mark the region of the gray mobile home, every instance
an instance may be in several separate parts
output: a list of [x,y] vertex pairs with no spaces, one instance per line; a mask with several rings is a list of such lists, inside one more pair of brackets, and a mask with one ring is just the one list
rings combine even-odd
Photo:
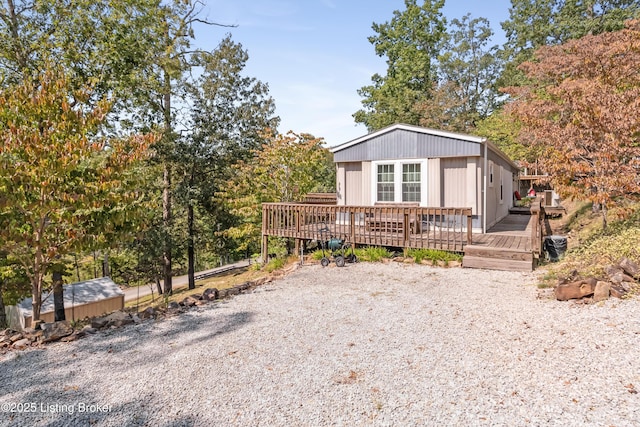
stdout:
[[508,156],[486,138],[403,124],[396,124],[331,148],[337,168],[337,204],[344,206],[371,206],[393,204],[425,207],[472,208],[474,232],[484,232],[507,215],[513,204],[519,168]]

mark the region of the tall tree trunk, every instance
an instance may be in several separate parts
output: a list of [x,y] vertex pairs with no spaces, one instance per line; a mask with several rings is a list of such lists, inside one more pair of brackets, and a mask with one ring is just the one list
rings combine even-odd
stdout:
[[188,268],[188,289],[195,289],[195,247],[194,236],[195,232],[194,225],[194,209],[193,205],[190,200],[188,203]]
[[0,279],[0,329],[4,329],[8,327],[8,324],[6,315],[4,302],[3,297],[2,281]]
[[36,321],[40,320],[40,314],[42,302],[42,292],[43,274],[41,271],[43,268],[43,256],[41,248],[37,247],[35,253],[33,272],[33,276],[31,277],[32,293],[32,324]]
[[159,296],[163,294],[163,290],[161,285],[160,282],[160,278],[158,277],[156,277],[156,285]]
[[164,175],[163,204],[163,220],[165,231],[164,239],[163,258],[164,293],[170,295],[172,294],[172,259],[171,218],[172,214],[171,185],[171,169],[167,161],[165,162]]
[[62,273],[59,271],[53,271],[53,293],[55,321],[62,321],[66,320],[64,302],[63,286]]
[[169,156],[172,145],[171,99],[171,78],[169,72],[164,69],[163,97],[165,146],[163,180],[163,222],[165,230],[164,238],[163,261],[164,285],[164,294],[172,295],[172,243],[171,238],[172,224],[171,168]]
[[102,265],[103,273],[103,277],[110,277],[109,257],[108,252],[105,251],[103,261],[103,267]]
[[607,230],[606,229],[608,225],[607,208],[607,207],[605,202],[604,201],[601,205],[601,209],[603,222],[603,230]]

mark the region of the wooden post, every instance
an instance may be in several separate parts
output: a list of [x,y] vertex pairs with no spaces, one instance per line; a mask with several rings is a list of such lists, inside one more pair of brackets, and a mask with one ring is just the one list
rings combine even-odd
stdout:
[[350,242],[353,246],[355,243],[355,214],[352,210],[350,213]]
[[262,210],[262,236],[261,255],[263,264],[266,264],[268,260],[268,212],[267,205],[263,203]]
[[533,221],[531,234],[531,238],[532,252],[540,256],[542,249],[542,239],[540,215],[541,213],[541,203],[539,198],[532,203],[530,210],[533,217]]
[[471,212],[467,212],[467,244],[470,245],[472,244],[472,225],[473,221],[472,217]]

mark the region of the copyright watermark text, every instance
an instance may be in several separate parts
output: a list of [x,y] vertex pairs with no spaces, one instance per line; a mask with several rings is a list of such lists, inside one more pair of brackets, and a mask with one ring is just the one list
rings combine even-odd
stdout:
[[112,409],[112,405],[108,404],[101,404],[80,402],[68,404],[64,403],[34,402],[21,402],[17,403],[3,402],[0,405],[0,412],[5,413],[36,413],[40,414],[45,413],[50,413],[54,414],[61,413],[69,414],[80,413],[109,413]]

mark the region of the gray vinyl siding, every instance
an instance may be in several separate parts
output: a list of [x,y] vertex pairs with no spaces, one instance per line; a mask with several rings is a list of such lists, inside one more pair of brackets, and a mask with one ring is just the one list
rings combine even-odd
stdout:
[[334,153],[334,162],[378,161],[393,159],[401,160],[406,159],[417,159],[447,157],[457,157],[480,156],[482,152],[482,144],[474,142],[400,129],[383,134]]

